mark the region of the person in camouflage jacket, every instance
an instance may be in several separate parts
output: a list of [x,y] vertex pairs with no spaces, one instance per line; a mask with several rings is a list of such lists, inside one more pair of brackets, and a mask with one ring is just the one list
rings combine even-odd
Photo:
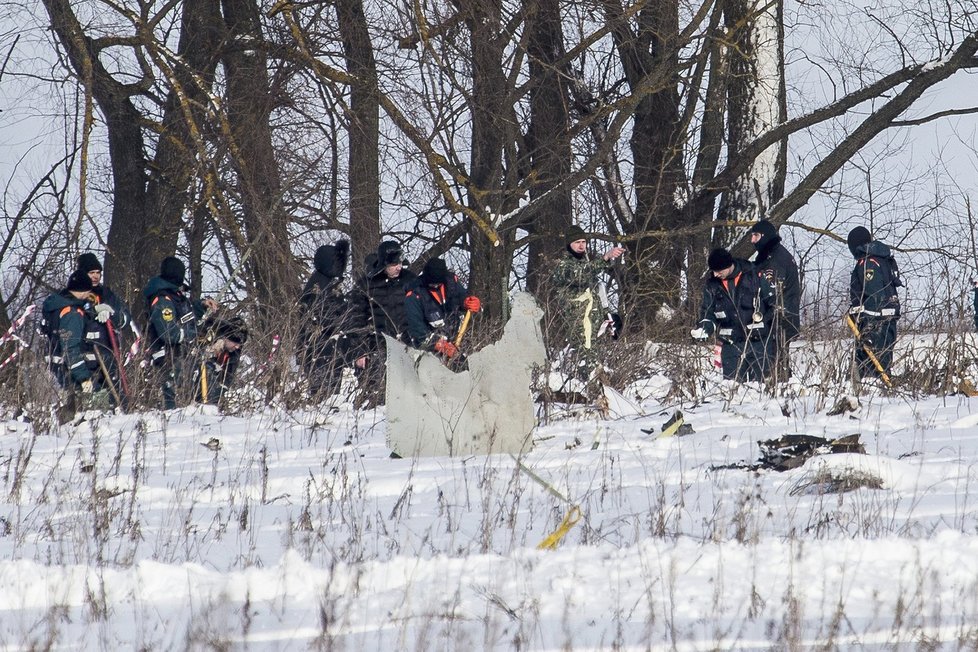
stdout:
[[621,256],[625,250],[620,247],[613,247],[599,257],[592,258],[589,252],[586,233],[579,226],[572,226],[564,237],[566,252],[553,269],[551,280],[557,307],[557,322],[570,350],[570,356],[576,367],[574,375],[585,382],[589,380],[598,363],[597,344],[603,326],[611,317],[600,296],[601,275],[610,271],[612,261]]

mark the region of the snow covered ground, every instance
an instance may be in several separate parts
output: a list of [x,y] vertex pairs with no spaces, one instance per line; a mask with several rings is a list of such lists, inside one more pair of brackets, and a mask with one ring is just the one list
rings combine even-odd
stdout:
[[[869,392],[856,412],[828,417],[824,396],[769,397],[752,387],[731,388],[711,377],[697,397],[680,402],[665,398],[660,381],[631,390],[641,396],[641,411],[605,419],[592,414],[558,417],[534,429],[535,449],[519,461],[507,456],[391,460],[385,441],[385,410],[355,412],[347,403],[293,414],[277,408],[242,416],[223,416],[208,407],[130,415],[98,416],[44,434],[17,420],[0,424],[0,646],[4,649],[494,650],[713,649],[976,649],[978,643],[978,399],[955,395],[920,399]],[[757,441],[798,432],[830,438],[857,433],[868,454],[821,455],[787,472],[722,467],[758,461]],[[827,493],[827,477],[874,478],[883,488]],[[652,434],[679,408],[695,433],[666,439]],[[536,549],[576,505],[582,516],[553,550]]]

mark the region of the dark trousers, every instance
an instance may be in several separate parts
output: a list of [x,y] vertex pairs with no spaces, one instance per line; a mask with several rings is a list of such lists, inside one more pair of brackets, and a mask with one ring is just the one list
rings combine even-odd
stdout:
[[154,365],[154,375],[162,390],[163,404],[163,409],[168,410],[177,408],[178,398],[181,405],[185,404],[189,398],[189,394],[184,386],[184,376],[183,372],[184,360],[182,355],[169,353],[161,361]]
[[894,347],[897,335],[897,319],[879,319],[863,318],[859,325],[861,339],[856,342],[855,355],[858,373],[860,378],[870,375],[879,376],[879,372],[863,345],[869,348],[876,357],[885,372],[889,376],[892,360]]
[[340,392],[344,366],[352,366],[347,340],[330,338],[321,342],[315,342],[303,352],[301,363],[303,369],[307,375],[310,394],[314,396],[321,395],[325,397],[334,395]]
[[776,346],[772,337],[765,340],[753,339],[742,342],[723,341],[721,347],[721,361],[724,378],[740,381],[763,381],[770,374]]

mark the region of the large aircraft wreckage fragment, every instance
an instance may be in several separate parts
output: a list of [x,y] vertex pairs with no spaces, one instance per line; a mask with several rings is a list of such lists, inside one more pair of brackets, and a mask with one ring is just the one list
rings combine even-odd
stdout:
[[518,293],[511,300],[511,315],[500,340],[467,356],[468,370],[456,372],[445,366],[437,355],[410,348],[392,339],[387,338],[387,374],[386,397],[389,447],[395,455],[402,457],[511,453],[518,454],[528,451],[532,443],[530,434],[535,424],[534,406],[530,389],[532,368],[545,362],[545,351],[540,326],[542,311],[530,294]]

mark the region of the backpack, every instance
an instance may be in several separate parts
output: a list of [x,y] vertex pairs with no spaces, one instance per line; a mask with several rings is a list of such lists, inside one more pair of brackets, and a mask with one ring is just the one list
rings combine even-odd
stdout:
[[60,319],[60,315],[54,311],[44,311],[42,310],[36,323],[36,329],[39,334],[49,339],[51,339],[57,336]]
[[60,335],[60,320],[62,315],[68,310],[73,308],[69,306],[63,306],[55,310],[42,310],[36,328],[37,332],[49,339],[57,339]]

